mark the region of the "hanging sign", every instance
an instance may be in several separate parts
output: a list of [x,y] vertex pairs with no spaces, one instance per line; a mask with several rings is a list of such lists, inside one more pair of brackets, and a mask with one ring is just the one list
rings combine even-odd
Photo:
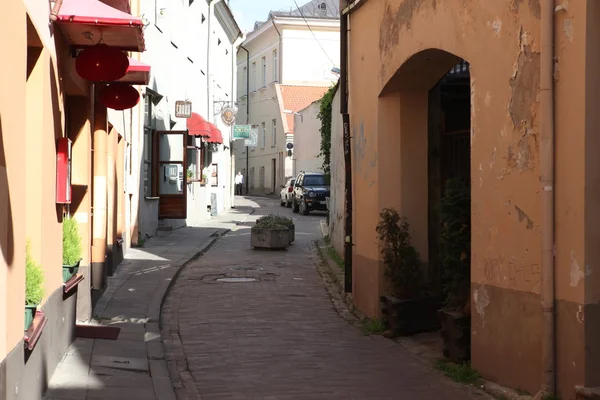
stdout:
[[230,126],[235,122],[237,110],[231,107],[225,107],[221,112],[222,121],[228,126]]
[[250,136],[251,125],[235,125],[233,129],[233,138],[234,140],[241,139],[248,139]]
[[175,117],[180,118],[190,118],[192,113],[192,103],[189,101],[176,101],[175,106]]

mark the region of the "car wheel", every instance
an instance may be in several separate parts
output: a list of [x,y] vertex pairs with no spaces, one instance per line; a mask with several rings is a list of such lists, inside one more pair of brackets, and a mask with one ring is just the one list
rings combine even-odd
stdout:
[[280,205],[282,206],[286,206],[286,202],[284,200],[280,200]]
[[309,214],[309,210],[308,209],[305,202],[303,200],[300,205],[300,211],[302,215],[307,215]]
[[290,208],[292,206],[292,202],[287,202],[286,205],[287,208]]
[[292,202],[292,209],[293,213],[297,213],[299,212],[299,208],[298,204],[297,204],[295,199],[293,199]]

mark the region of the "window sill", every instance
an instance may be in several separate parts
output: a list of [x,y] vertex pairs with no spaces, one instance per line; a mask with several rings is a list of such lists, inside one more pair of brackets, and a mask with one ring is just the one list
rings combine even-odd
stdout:
[[158,200],[161,198],[157,197],[153,197],[145,196],[144,199],[147,200]]
[[271,147],[272,149],[278,147],[276,145],[272,145]]

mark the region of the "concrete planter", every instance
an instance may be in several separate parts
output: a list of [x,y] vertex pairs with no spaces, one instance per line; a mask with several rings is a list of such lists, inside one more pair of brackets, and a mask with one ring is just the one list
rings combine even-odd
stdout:
[[456,363],[462,363],[470,360],[471,346],[471,316],[457,311],[449,310],[439,310],[438,315],[442,329],[440,333],[443,339],[444,344],[443,353],[444,357]]
[[265,228],[251,227],[251,246],[255,248],[268,249],[284,249],[288,247],[290,243],[290,231],[288,227],[278,228]]
[[407,300],[399,299],[392,296],[383,296],[380,298],[382,314],[384,322],[390,329],[394,336],[406,336],[438,330],[440,326],[440,322],[437,313],[442,304],[442,299],[437,296],[429,296]]
[[37,306],[27,306],[26,304],[24,312],[25,311],[24,316],[25,314],[24,327],[24,331],[27,331],[32,323],[37,310]]
[[288,226],[289,244],[293,243],[295,240],[295,225],[293,224]]

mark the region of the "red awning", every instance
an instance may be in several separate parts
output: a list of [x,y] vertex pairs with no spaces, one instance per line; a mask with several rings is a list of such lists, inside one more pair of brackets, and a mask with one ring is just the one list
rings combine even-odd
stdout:
[[221,131],[213,124],[209,123],[211,129],[210,131],[210,135],[206,140],[207,142],[212,143],[222,144],[223,143],[223,139]]
[[191,117],[187,119],[186,124],[187,129],[189,135],[205,137],[209,137],[211,133],[211,124],[206,121],[203,117],[196,113],[192,112]]
[[88,47],[101,43],[127,51],[145,51],[143,32],[144,23],[142,19],[116,9],[96,0],[64,0],[57,17],[55,23],[59,25],[63,34],[72,46],[80,48]]
[[129,62],[129,66],[126,75],[118,81],[125,83],[135,85],[148,85],[150,78],[150,72],[151,68],[150,65],[144,63],[138,60],[132,58],[128,58]]

